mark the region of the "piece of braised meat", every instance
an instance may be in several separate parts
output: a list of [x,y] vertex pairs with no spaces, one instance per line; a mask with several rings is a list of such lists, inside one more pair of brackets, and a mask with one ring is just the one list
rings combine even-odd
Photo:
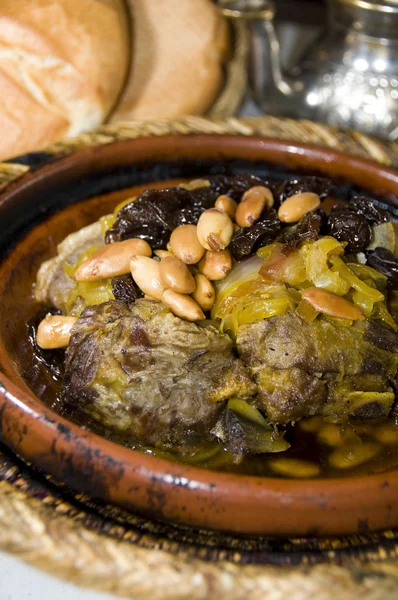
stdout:
[[[397,351],[398,334],[387,330],[389,343],[387,348],[387,337],[381,336],[379,331],[380,327],[372,322],[355,322],[349,328],[321,318],[309,323],[296,312],[289,312],[284,315],[241,326],[238,331],[237,341],[238,353],[255,378],[259,387],[258,408],[265,410],[271,422],[284,424],[320,413],[339,423],[349,415],[360,418],[374,418],[388,414],[394,399],[392,385],[396,376],[398,356]],[[366,413],[365,406],[372,411],[370,415]]]
[[92,418],[106,426],[149,444],[164,446],[177,444],[191,436],[206,437],[217,420],[226,400],[233,396],[248,398],[256,394],[256,387],[241,361],[233,356],[231,339],[226,335],[221,335],[212,324],[199,326],[176,317],[161,303],[139,298],[130,309],[123,303],[113,301],[86,308],[76,322],[66,354],[66,369],[64,383],[64,395],[67,402],[75,404]]
[[73,280],[65,273],[65,265],[74,265],[79,259],[81,255],[91,247],[100,247],[104,245],[103,235],[100,222],[98,221],[67,236],[57,247],[57,255],[47,261],[42,263],[38,272],[36,284],[34,292],[36,300],[44,304],[53,306],[63,312],[78,315],[81,309],[84,305],[77,299],[73,308],[67,305],[68,296],[74,285]]

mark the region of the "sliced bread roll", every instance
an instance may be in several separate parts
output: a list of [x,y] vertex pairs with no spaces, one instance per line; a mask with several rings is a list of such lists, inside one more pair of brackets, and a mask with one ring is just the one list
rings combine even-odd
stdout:
[[129,5],[133,20],[132,34],[132,59],[129,80],[119,105],[111,117],[112,122],[123,120],[160,118],[203,113],[214,101],[222,84],[222,63],[226,58],[228,47],[227,27],[216,6],[209,0],[127,0]]
[[128,19],[122,0],[0,0],[0,160],[32,150],[59,138],[94,128],[103,122],[117,100],[126,77],[129,59]]

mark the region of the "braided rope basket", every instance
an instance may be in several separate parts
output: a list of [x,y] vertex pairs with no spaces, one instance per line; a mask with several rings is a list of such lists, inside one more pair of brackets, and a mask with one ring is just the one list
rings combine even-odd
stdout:
[[[260,600],[267,598],[274,600],[302,600],[312,597],[321,600],[333,598],[371,600],[397,598],[398,580],[398,531],[322,539],[294,539],[244,538],[151,522],[111,506],[103,506],[61,485],[17,460],[7,449],[0,447],[0,548],[16,554],[29,563],[80,585],[138,600]],[[133,138],[174,134],[183,135],[198,133],[249,135],[260,135],[324,146],[369,158],[389,166],[398,167],[398,145],[384,143],[355,132],[345,132],[308,121],[296,121],[271,117],[212,119],[187,117],[171,121],[124,123],[104,127],[74,139],[56,144],[45,150],[50,154],[66,154],[77,148]],[[4,186],[30,168],[20,162],[0,164],[0,186]]]

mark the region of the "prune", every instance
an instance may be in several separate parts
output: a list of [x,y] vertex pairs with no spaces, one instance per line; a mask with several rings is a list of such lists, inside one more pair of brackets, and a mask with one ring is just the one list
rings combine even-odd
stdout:
[[398,289],[398,260],[391,251],[381,247],[379,247],[372,251],[367,252],[367,264],[376,270],[388,277],[388,288],[396,290]]
[[306,176],[302,177],[299,177],[284,181],[270,186],[273,192],[275,201],[275,206],[279,207],[281,203],[289,197],[296,194],[306,192],[310,192],[318,194],[320,196],[321,200],[327,197],[332,191],[334,186],[332,181],[327,178],[312,176]]
[[262,246],[270,243],[275,240],[281,228],[281,224],[274,209],[271,209],[263,216],[259,222],[251,226],[240,229],[233,238],[231,244],[232,253],[235,259],[239,260],[246,256],[251,254],[257,250]]
[[112,291],[115,299],[128,305],[134,303],[136,299],[143,296],[142,292],[135,284],[131,276],[132,275],[121,275],[123,276],[114,277],[112,280]]
[[215,201],[219,195],[226,194],[239,201],[246,190],[256,185],[267,185],[264,181],[257,177],[247,174],[241,174],[234,177],[229,177],[221,175],[206,178],[210,181],[210,186],[188,190],[182,187],[168,188],[160,190],[147,190],[134,201],[123,207],[119,212],[113,226],[105,234],[106,244],[134,237],[145,239],[154,249],[165,248],[172,232],[177,226],[184,224],[196,224],[201,213],[205,210],[214,206]]
[[327,233],[341,242],[348,242],[346,249],[349,252],[357,252],[364,251],[369,244],[371,239],[371,229],[365,216],[359,213],[353,212],[351,206],[344,206],[338,205],[332,208],[328,221]]
[[201,188],[191,191],[180,188],[165,189],[161,190],[147,190],[134,201],[128,204],[119,211],[114,224],[105,234],[106,244],[135,237],[145,239],[154,249],[166,247],[172,230],[178,225],[188,223],[195,223],[202,211],[213,206],[214,202],[209,188]]
[[314,241],[318,239],[324,214],[322,210],[322,213],[309,213],[303,217],[299,223],[292,229],[284,231],[280,240],[287,250],[294,250],[304,242],[309,241]]
[[385,222],[390,221],[390,216],[388,212],[382,209],[369,199],[364,196],[353,195],[349,202],[349,209],[355,213],[363,216],[370,225],[376,225]]
[[[210,182],[209,186],[190,190],[180,187],[157,190],[147,190],[133,202],[129,203],[119,211],[114,224],[105,234],[106,244],[134,237],[144,239],[150,243],[153,249],[165,248],[172,232],[178,226],[184,224],[196,224],[203,210],[213,207],[218,195],[226,194],[239,203],[245,191],[254,186],[268,186],[274,194],[276,208],[288,196],[306,191],[315,192],[322,198],[326,197],[332,189],[333,185],[329,179],[317,177],[308,177],[296,178],[280,183],[271,182],[249,174],[243,173],[235,176],[218,175],[205,178]],[[274,240],[280,228],[280,224],[275,214],[264,213],[257,224],[240,232],[235,236],[232,248],[235,258],[245,256],[253,252],[261,246]]]

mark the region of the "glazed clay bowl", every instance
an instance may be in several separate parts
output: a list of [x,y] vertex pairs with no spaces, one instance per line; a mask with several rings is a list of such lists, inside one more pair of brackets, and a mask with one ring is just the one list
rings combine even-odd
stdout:
[[398,174],[368,161],[324,149],[270,139],[223,136],[200,135],[194,136],[150,138],[117,142],[77,151],[65,157],[56,159],[22,176],[5,188],[0,195],[0,248],[3,258],[0,268],[0,428],[2,441],[19,456],[75,489],[103,502],[116,504],[129,510],[155,518],[198,527],[250,534],[288,535],[341,534],[383,529],[398,526],[398,470],[363,476],[327,479],[299,480],[253,477],[215,472],[174,463],[123,447],[73,423],[50,408],[31,391],[31,383],[38,375],[29,365],[30,350],[26,322],[37,310],[32,297],[32,287],[39,264],[55,254],[56,244],[69,233],[95,220],[122,199],[156,181],[196,177],[217,169],[257,171],[263,169],[319,173],[357,185],[387,199],[393,206],[398,193]]

